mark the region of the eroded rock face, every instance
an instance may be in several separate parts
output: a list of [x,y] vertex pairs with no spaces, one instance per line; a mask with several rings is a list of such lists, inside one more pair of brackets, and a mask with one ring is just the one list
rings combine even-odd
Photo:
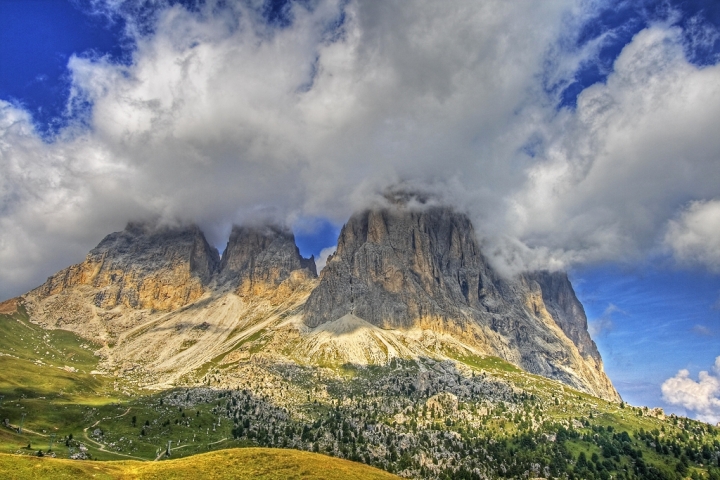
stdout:
[[220,263],[220,282],[230,283],[237,288],[237,292],[244,295],[258,294],[269,289],[276,288],[290,277],[294,271],[312,278],[317,277],[317,273],[314,258],[305,259],[300,254],[291,231],[277,226],[246,227],[234,226]]
[[466,216],[456,214],[447,209],[434,208],[421,211],[387,209],[354,215],[341,231],[336,253],[328,260],[319,285],[307,303],[305,321],[307,325],[313,327],[351,313],[381,328],[408,328],[423,320],[429,321],[450,318],[460,321],[473,313],[470,309],[487,310],[496,308],[496,280],[481,254],[471,225]]
[[354,215],[341,232],[336,253],[329,260],[318,281],[314,259],[303,259],[289,230],[275,226],[235,227],[221,259],[197,227],[161,228],[132,223],[123,231],[108,235],[82,262],[58,273],[22,298],[33,320],[48,327],[72,330],[85,337],[108,342],[102,353],[109,368],[126,363],[148,362],[148,375],[164,375],[173,381],[203,363],[234,349],[238,343],[262,330],[268,334],[258,354],[291,358],[302,364],[345,362],[384,363],[394,358],[458,358],[458,352],[494,355],[529,371],[608,399],[620,399],[604,373],[598,351],[588,334],[585,313],[564,273],[535,272],[507,280],[496,273],[482,254],[469,218],[446,207],[410,208],[401,204]]
[[299,277],[317,278],[314,258],[306,259],[300,255],[292,233],[285,229],[273,226],[253,227],[234,227],[221,261],[218,251],[208,244],[202,232],[195,226],[178,228],[156,227],[147,224],[129,223],[125,230],[108,235],[87,256],[84,262],[67,268],[50,277],[43,285],[32,291],[31,295],[45,298],[85,285],[95,289],[94,306],[109,310],[119,305],[135,309],[171,311],[191,303],[219,286],[229,286],[241,294],[251,294],[277,288],[284,283],[297,283]]
[[46,282],[31,293],[40,297],[48,297],[81,285],[86,285],[95,288],[94,302],[95,306],[108,309],[121,305],[131,308],[163,310],[173,310],[196,300],[202,296],[218,269],[220,261],[218,252],[208,244],[202,232],[195,226],[182,228],[154,227],[145,224],[129,223],[125,230],[108,235],[87,256],[84,262],[67,268],[50,277]]
[[473,227],[467,216],[446,207],[413,208],[399,205],[355,214],[342,229],[336,253],[328,260],[317,287],[311,294],[304,308],[304,323],[312,328],[351,314],[381,328],[402,329],[420,328],[449,333],[486,353],[499,356],[531,372],[552,378],[605,398],[620,399],[605,375],[597,348],[587,333],[587,319],[564,273],[537,272],[506,280],[493,271],[480,250]]
[[542,271],[524,274],[528,280],[536,282],[542,296],[544,306],[555,322],[575,345],[583,356],[591,356],[597,363],[602,361],[596,345],[589,335],[587,321],[584,309],[577,297],[567,276],[564,272],[555,272]]

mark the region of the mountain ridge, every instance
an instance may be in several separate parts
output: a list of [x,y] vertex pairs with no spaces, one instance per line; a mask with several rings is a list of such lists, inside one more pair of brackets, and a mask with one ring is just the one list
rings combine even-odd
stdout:
[[[353,214],[341,231],[337,249],[318,278],[313,258],[302,258],[290,230],[276,225],[234,226],[222,257],[208,244],[198,226],[156,228],[131,222],[125,230],[108,235],[81,264],[68,267],[22,298],[33,320],[49,328],[66,328],[86,337],[101,339],[104,345],[98,352],[107,371],[132,372],[143,385],[163,388],[169,385],[202,381],[202,366],[214,360],[226,364],[261,355],[302,364],[334,363],[383,364],[395,358],[448,358],[448,351],[497,356],[530,372],[555,379],[580,390],[617,402],[621,399],[603,371],[599,352],[588,334],[585,313],[564,273],[530,272],[508,281],[496,273],[483,256],[469,217],[443,205],[411,209],[401,202]],[[337,331],[342,320],[357,327],[359,333]]]

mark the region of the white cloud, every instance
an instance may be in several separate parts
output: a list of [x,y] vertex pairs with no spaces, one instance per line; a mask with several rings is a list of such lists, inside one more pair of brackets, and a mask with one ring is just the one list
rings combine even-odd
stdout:
[[602,317],[598,319],[588,322],[588,331],[592,338],[597,338],[605,334],[610,331],[614,328],[614,324],[611,318],[606,317]]
[[720,271],[720,200],[713,200],[692,202],[687,208],[683,210],[677,219],[671,220],[665,238],[665,242],[673,251],[679,261],[690,264],[703,264],[716,271]]
[[593,338],[596,338],[606,334],[614,329],[613,314],[617,313],[626,314],[622,309],[611,303],[609,303],[601,316],[588,322],[588,331]]
[[[3,111],[2,167],[12,172],[4,181],[0,259],[10,259],[0,274],[0,297],[24,292],[59,267],[77,261],[108,232],[122,227],[129,217],[160,216],[167,221],[182,219],[200,222],[218,245],[231,224],[266,212],[291,221],[299,216],[321,216],[340,222],[378,190],[405,178],[443,185],[458,184],[471,201],[482,199],[486,209],[496,209],[502,202],[499,192],[518,183],[524,173],[507,165],[526,137],[524,105],[530,104],[545,52],[563,29],[563,17],[571,0],[524,5],[498,0],[481,3],[460,0],[451,5],[422,0],[412,7],[388,2],[352,2],[325,0],[312,3],[311,10],[293,2],[293,24],[280,30],[264,24],[252,2],[208,2],[192,13],[178,5],[158,10],[151,18],[151,29],[129,23],[137,48],[129,65],[114,64],[105,58],[72,57],[68,65],[72,80],[71,108],[90,102],[89,131],[73,125],[51,144],[41,141],[26,118],[22,127],[11,118],[27,114],[8,105]],[[140,3],[96,1],[99,10],[133,11]]]
[[716,358],[714,369],[715,375],[705,371],[699,372],[698,381],[692,379],[687,369],[680,370],[676,376],[665,381],[662,385],[663,399],[671,404],[681,406],[696,413],[697,418],[702,421],[713,423],[720,422],[720,356]]
[[322,271],[327,263],[328,257],[336,252],[337,246],[333,246],[322,249],[316,261],[316,265],[318,273]]
[[680,30],[656,25],[638,33],[622,52],[605,84],[597,84],[587,89],[579,96],[577,110],[561,112],[547,129],[547,143],[541,161],[529,167],[527,185],[512,197],[512,209],[508,221],[515,236],[530,244],[548,248],[567,263],[609,260],[632,260],[658,247],[667,222],[688,198],[708,199],[718,196],[717,170],[720,159],[720,137],[715,134],[714,118],[720,116],[720,66],[699,68],[687,62]]
[[[159,9],[145,29],[131,23],[130,33],[138,46],[129,65],[117,65],[105,59],[74,57],[69,62],[73,90],[70,107],[91,101],[87,130],[72,125],[50,144],[41,140],[23,110],[3,103],[0,109],[0,227],[0,298],[24,292],[58,269],[78,260],[108,232],[122,228],[129,218],[148,217],[199,222],[215,245],[223,244],[231,223],[266,214],[285,220],[321,216],[338,223],[386,186],[405,180],[428,186],[471,214],[490,259],[508,273],[529,267],[561,268],[579,262],[635,258],[660,245],[668,222],[690,198],[703,201],[720,197],[720,183],[716,181],[720,137],[714,133],[720,112],[720,67],[697,68],[686,60],[679,31],[659,25],[641,31],[623,51],[606,83],[590,87],[579,96],[577,111],[555,111],[555,100],[543,87],[544,76],[556,84],[567,83],[582,60],[597,55],[600,42],[570,53],[561,46],[581,26],[594,2],[425,1],[413,3],[317,0],[310,9],[293,2],[292,24],[282,29],[266,26],[252,2],[207,2],[195,13],[178,6]],[[139,2],[93,1],[98,8],[132,11]],[[523,151],[530,141],[537,146],[534,158]]]
[[706,326],[698,324],[697,324],[693,326],[691,330],[692,332],[702,336],[713,336],[714,334],[712,330]]

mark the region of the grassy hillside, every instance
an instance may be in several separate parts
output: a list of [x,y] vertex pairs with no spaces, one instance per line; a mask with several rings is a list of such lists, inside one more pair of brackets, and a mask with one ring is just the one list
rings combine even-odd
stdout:
[[399,478],[386,472],[358,463],[302,451],[258,448],[232,449],[197,455],[187,458],[153,462],[124,461],[104,462],[81,462],[68,460],[28,457],[0,454],[0,470],[4,478],[15,480],[43,478],[62,479],[66,478],[125,479],[224,479],[255,479],[266,480],[297,479],[310,480],[314,479],[333,480],[387,480]]
[[[604,401],[543,377],[528,374],[497,358],[476,356],[465,352],[444,352],[458,362],[431,359],[393,360],[387,365],[364,367],[349,365],[322,368],[274,362],[260,356],[229,364],[211,364],[203,386],[178,387],[160,392],[142,391],[127,378],[93,373],[98,363],[94,345],[66,331],[46,331],[30,322],[23,311],[0,315],[0,420],[10,424],[0,426],[0,453],[15,455],[0,457],[0,473],[3,478],[74,478],[79,474],[111,477],[180,478],[192,471],[225,479],[228,470],[238,473],[236,478],[331,478],[331,470],[347,478],[381,478],[382,472],[339,460],[348,459],[404,476],[440,479],[513,478],[526,476],[595,479],[720,479],[720,429],[706,424],[624,404]],[[56,455],[58,459],[38,458],[38,453]],[[342,473],[345,466],[362,477]],[[164,454],[170,441],[171,460]],[[75,455],[88,460],[66,460]]]

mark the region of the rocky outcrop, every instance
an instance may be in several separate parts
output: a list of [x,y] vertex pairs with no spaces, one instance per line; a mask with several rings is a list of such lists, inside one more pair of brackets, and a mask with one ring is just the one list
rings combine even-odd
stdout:
[[210,360],[230,352],[229,363],[258,354],[309,365],[384,364],[396,358],[462,358],[466,355],[495,355],[531,373],[535,373],[607,399],[620,399],[603,371],[600,355],[588,333],[586,317],[565,273],[531,272],[509,280],[499,275],[483,255],[468,217],[449,208],[403,202],[353,215],[342,230],[337,247],[318,281],[314,258],[303,259],[290,230],[276,226],[235,226],[221,258],[196,226],[172,228],[130,223],[124,231],[110,234],[79,264],[63,270],[21,298],[33,321],[49,328],[63,328],[106,343],[102,353],[109,369],[128,362],[147,365],[147,374],[158,382],[174,382]]
[[545,307],[557,325],[561,328],[563,332],[576,346],[582,355],[591,357],[597,362],[601,362],[601,357],[596,345],[589,335],[586,315],[582,305],[576,296],[573,288],[565,272],[556,272],[541,271],[524,274],[530,282],[536,282],[540,292]]
[[314,258],[305,259],[300,254],[292,232],[287,229],[276,226],[261,226],[257,227],[235,226],[222,256],[220,267],[220,281],[225,284],[230,283],[242,295],[260,294],[261,292],[274,289],[291,277],[293,273],[315,279],[317,274]]
[[125,230],[108,235],[87,256],[85,261],[60,271],[31,293],[35,297],[46,298],[82,285],[95,288],[94,305],[106,309],[121,305],[129,308],[171,311],[191,303],[220,286],[229,287],[244,295],[256,294],[277,288],[292,276],[296,284],[300,277],[317,278],[314,258],[305,259],[301,256],[290,231],[277,226],[247,227],[234,227],[229,241],[221,259],[216,249],[209,245],[200,229],[195,226],[178,228],[158,227],[147,224],[129,223]]
[[491,267],[480,250],[473,227],[467,216],[446,207],[413,207],[400,205],[370,210],[354,215],[342,229],[336,253],[328,260],[317,287],[311,294],[304,308],[304,323],[313,328],[351,314],[382,329],[428,329],[449,334],[487,354],[496,355],[530,372],[559,380],[574,387],[608,399],[620,399],[604,373],[597,348],[588,335],[585,314],[565,275],[561,273],[537,272],[510,279],[501,278]]
[[150,309],[167,311],[176,309],[196,300],[203,295],[218,269],[220,261],[218,252],[208,244],[202,232],[195,226],[180,228],[158,227],[137,223],[129,223],[125,230],[108,235],[87,256],[84,262],[64,269],[51,277],[30,294],[41,298],[52,296],[78,286],[89,286],[95,289],[93,304],[97,307],[111,309],[120,304],[130,308]]
[[470,309],[486,310],[496,308],[496,281],[480,252],[473,229],[467,217],[456,214],[447,209],[433,208],[422,211],[387,209],[366,212],[353,216],[342,229],[336,253],[328,259],[319,287],[313,292],[306,306],[306,325],[313,327],[351,313],[382,328],[406,328],[416,325],[419,320],[429,321],[448,318],[469,320]]

